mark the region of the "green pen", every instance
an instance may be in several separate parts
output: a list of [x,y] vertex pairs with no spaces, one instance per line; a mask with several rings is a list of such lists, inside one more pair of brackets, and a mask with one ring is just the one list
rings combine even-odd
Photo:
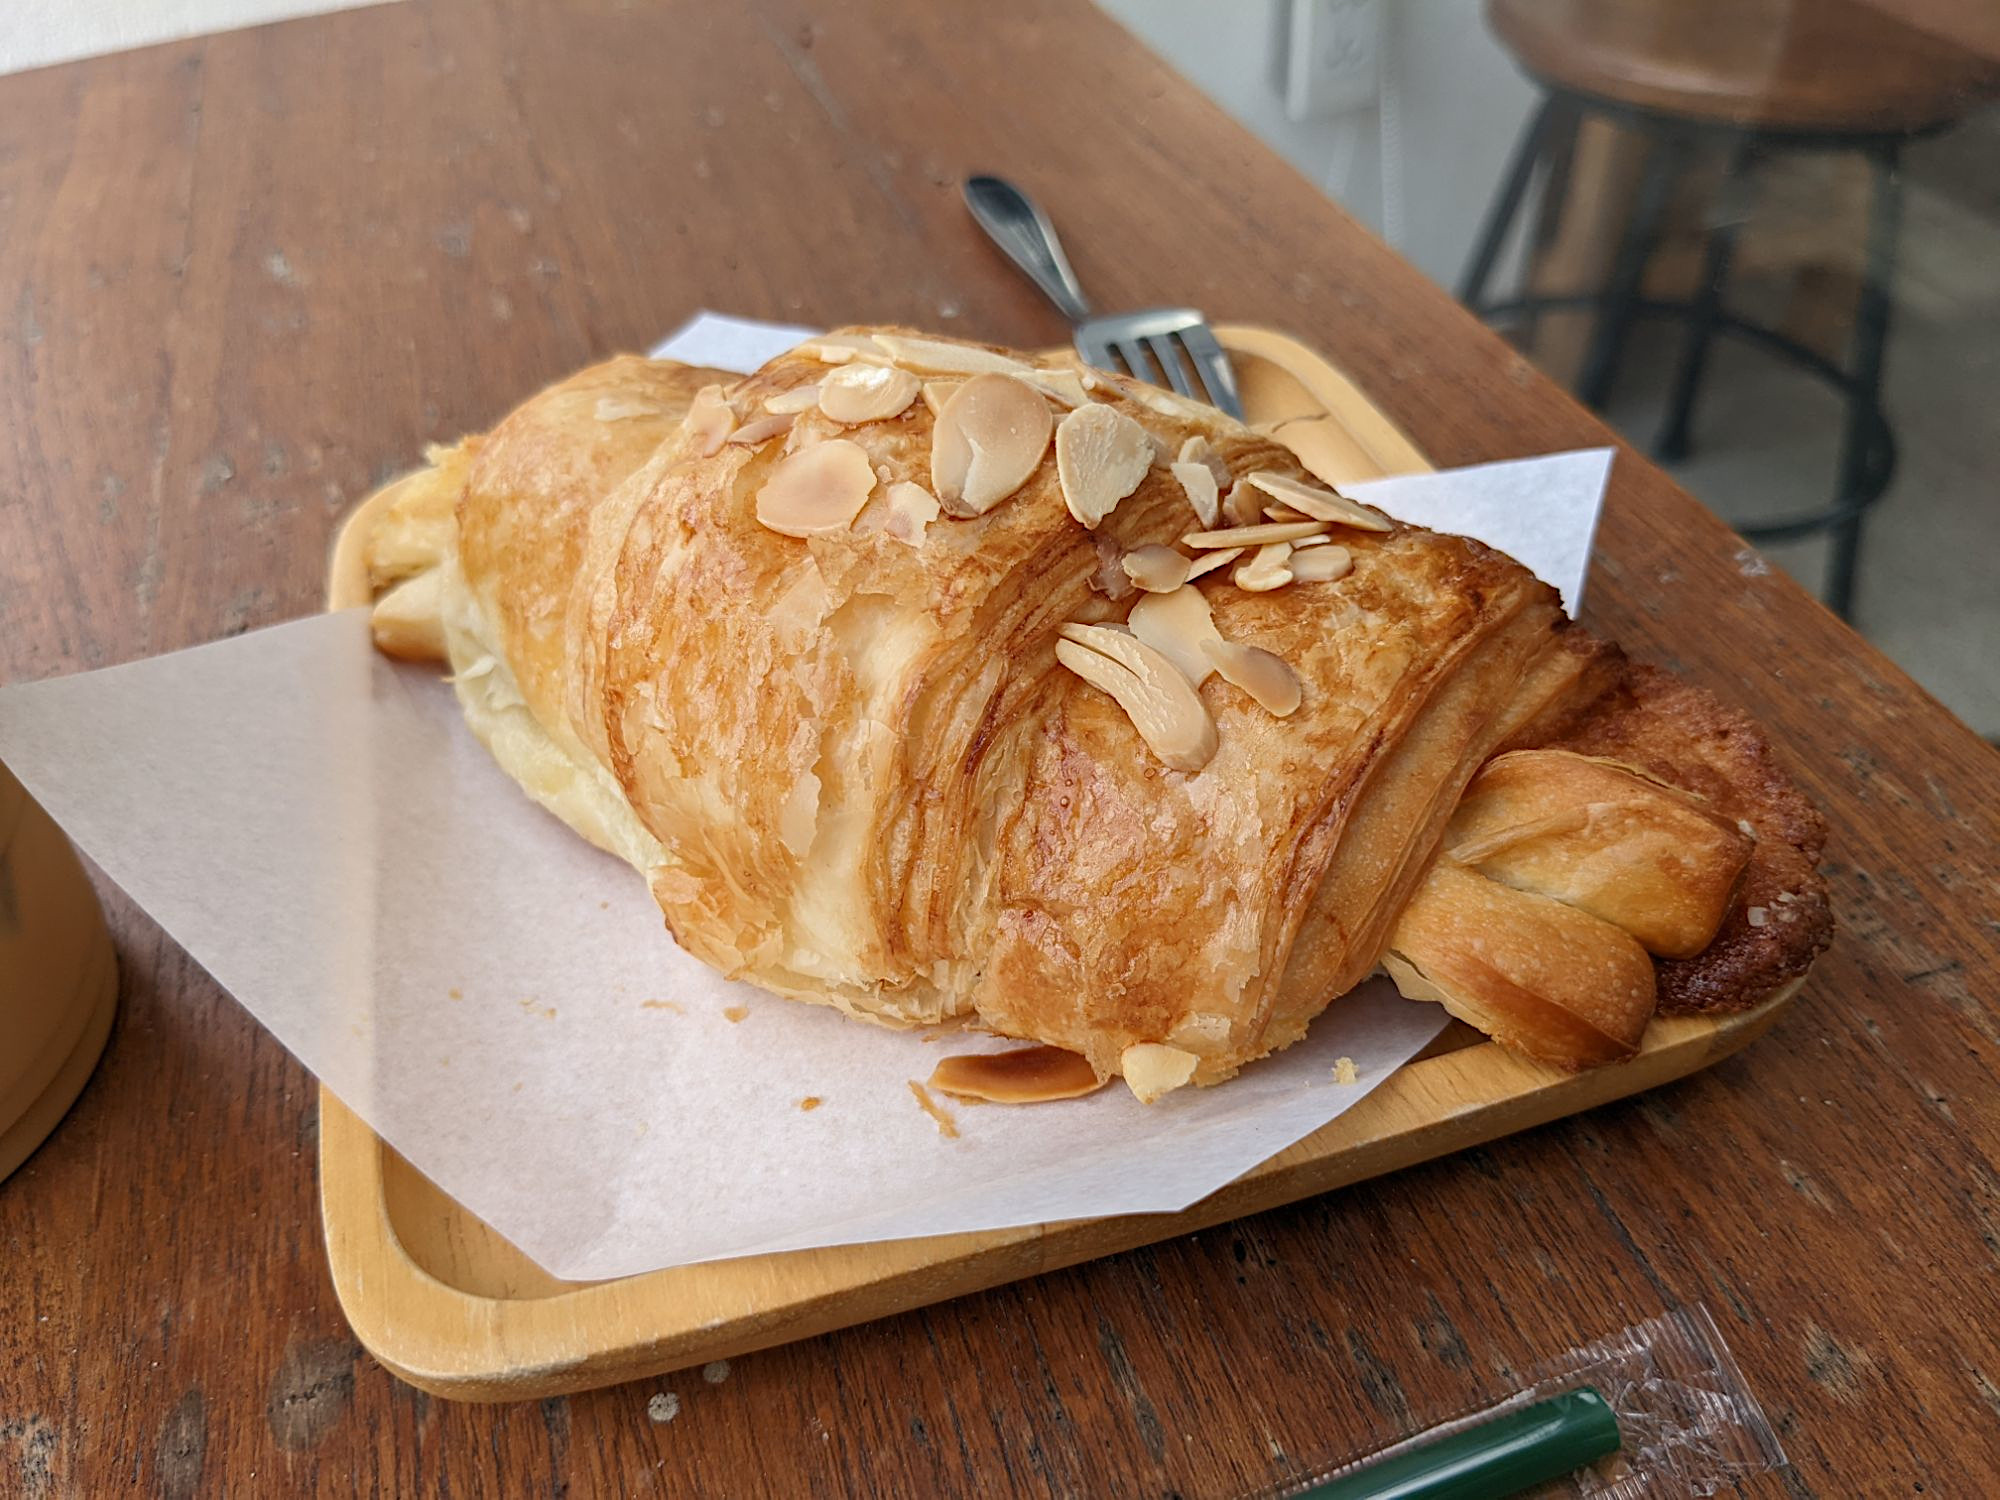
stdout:
[[1585,1386],[1327,1482],[1302,1494],[1299,1500],[1500,1500],[1566,1474],[1618,1450],[1622,1443],[1616,1416],[1597,1389]]

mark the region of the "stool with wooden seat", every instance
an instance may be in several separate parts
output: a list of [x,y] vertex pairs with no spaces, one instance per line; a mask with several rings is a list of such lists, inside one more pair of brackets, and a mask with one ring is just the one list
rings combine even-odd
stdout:
[[[1819,531],[1832,533],[1825,599],[1842,616],[1850,610],[1862,521],[1890,480],[1896,450],[1878,400],[1900,205],[1899,154],[1905,143],[1955,124],[1995,83],[1993,66],[1853,0],[1489,0],[1486,15],[1494,33],[1546,94],[1521,136],[1462,280],[1459,298],[1480,315],[1495,319],[1557,308],[1593,307],[1596,314],[1576,390],[1594,408],[1607,399],[1631,322],[1641,315],[1677,315],[1689,324],[1656,450],[1664,461],[1686,456],[1692,412],[1713,335],[1737,335],[1795,363],[1844,394],[1846,409],[1836,490],[1828,507],[1744,530],[1756,540],[1783,540]],[[1773,329],[1734,316],[1722,306],[1741,215],[1711,213],[1698,291],[1688,302],[1642,298],[1640,285],[1677,177],[1699,149],[1721,147],[1728,161],[1719,200],[1744,198],[1755,162],[1781,152],[1853,152],[1870,162],[1873,183],[1865,267],[1845,366]],[[1587,115],[1606,117],[1648,139],[1636,196],[1603,287],[1586,295],[1522,297],[1498,304],[1483,300],[1492,268],[1534,178],[1544,177],[1546,198],[1564,192],[1564,146]]]

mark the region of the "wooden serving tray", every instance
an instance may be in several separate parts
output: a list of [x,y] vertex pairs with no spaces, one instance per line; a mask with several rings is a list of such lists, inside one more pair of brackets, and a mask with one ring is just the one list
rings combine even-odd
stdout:
[[[594,1283],[563,1282],[549,1276],[385,1145],[329,1091],[320,1090],[322,1214],[336,1294],[360,1341],[392,1372],[432,1394],[464,1400],[521,1400],[597,1387],[744,1354],[1206,1227],[1462,1149],[1685,1076],[1734,1052],[1768,1030],[1799,985],[1794,981],[1755,1010],[1722,1018],[1657,1018],[1631,1061],[1570,1076],[1507,1053],[1455,1021],[1433,1045],[1338,1119],[1182,1213],[1099,1219],[743,1258]],[[1334,483],[1430,468],[1413,444],[1328,362],[1285,335],[1249,327],[1216,328],[1234,358],[1250,420],[1283,423],[1278,432],[1322,478]],[[362,545],[370,515],[364,504],[345,522],[331,557],[330,608],[369,602]]]

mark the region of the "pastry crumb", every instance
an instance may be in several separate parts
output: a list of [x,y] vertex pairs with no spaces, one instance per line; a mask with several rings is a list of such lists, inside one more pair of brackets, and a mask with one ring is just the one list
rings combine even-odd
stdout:
[[741,1023],[749,1014],[748,1006],[734,1005],[724,1008],[722,1013],[725,1019],[733,1024]]
[[454,1001],[463,1000],[463,995],[462,990],[456,986],[448,990],[448,998]]
[[908,1086],[922,1109],[936,1122],[940,1135],[947,1139],[958,1139],[959,1135],[953,1117],[938,1104],[923,1084],[915,1080],[908,1080]]
[[1352,1057],[1342,1056],[1336,1060],[1332,1075],[1335,1082],[1342,1085],[1352,1085],[1358,1082],[1358,1071]]
[[641,1002],[641,1008],[661,1010],[667,1010],[677,1014],[684,1014],[684,1008],[679,1002],[668,999],[648,999]]
[[820,1107],[824,1101],[820,1096],[806,1096],[799,1101],[798,1108],[804,1112],[810,1112]]

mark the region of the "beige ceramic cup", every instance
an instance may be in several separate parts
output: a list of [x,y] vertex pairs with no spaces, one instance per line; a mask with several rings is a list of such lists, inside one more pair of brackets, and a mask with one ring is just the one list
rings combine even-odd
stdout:
[[4,765],[0,765],[0,1180],[16,1169],[56,1126],[88,1079],[108,1036],[116,1001],[116,964],[100,904],[69,843]]

